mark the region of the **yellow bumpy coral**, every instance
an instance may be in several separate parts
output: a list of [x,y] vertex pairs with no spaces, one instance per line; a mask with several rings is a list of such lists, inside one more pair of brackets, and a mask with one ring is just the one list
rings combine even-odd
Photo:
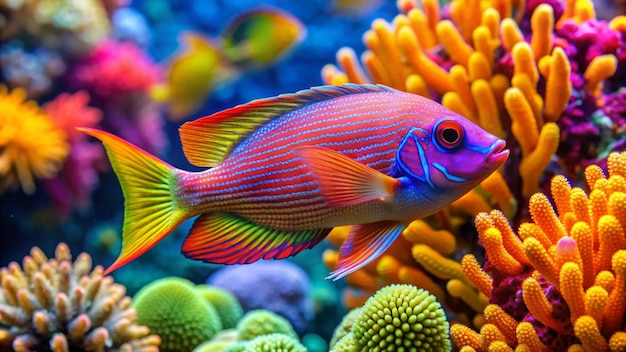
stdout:
[[56,126],[49,116],[45,115],[33,101],[26,101],[26,92],[19,88],[9,92],[5,86],[0,85],[0,193],[8,188],[14,188],[19,185],[25,193],[33,193],[35,189],[35,179],[50,177],[58,172],[69,152],[69,146],[65,132]]

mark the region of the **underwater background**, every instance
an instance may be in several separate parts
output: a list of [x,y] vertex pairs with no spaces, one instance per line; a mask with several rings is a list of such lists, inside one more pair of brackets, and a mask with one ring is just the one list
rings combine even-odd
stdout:
[[[401,346],[429,351],[540,351],[626,351],[626,87],[626,18],[619,2],[513,0],[397,1],[288,1],[44,0],[0,1],[0,265],[9,268],[0,272],[0,351],[42,350],[29,333],[33,324],[48,351],[79,350],[90,344],[104,350],[189,351],[212,339],[207,351],[321,351],[384,350]],[[188,260],[179,251],[192,222],[188,221],[138,259],[111,274],[115,282],[104,280],[95,265],[109,266],[120,252],[124,199],[101,144],[74,130],[78,126],[101,128],[118,135],[179,168],[199,171],[183,155],[177,130],[182,123],[250,101],[320,85],[350,83],[379,83],[431,98],[505,140],[512,153],[504,168],[443,212],[413,223],[380,259],[340,281],[325,280],[337,259],[337,250],[349,231],[340,227],[316,247],[285,260],[229,267]],[[42,292],[59,295],[64,269],[74,275],[66,297],[79,285],[97,292],[78,305],[92,320],[84,331],[76,327],[84,320],[69,313],[64,322],[87,337],[64,341],[45,319],[56,319],[62,305]],[[131,327],[136,321],[121,297],[132,296],[138,325],[150,326],[150,332]],[[20,300],[17,287],[33,287],[32,309]],[[50,284],[29,284],[38,270],[45,274]],[[108,293],[116,305],[98,320]],[[155,318],[146,313],[169,304],[174,308]],[[180,319],[176,326],[159,326],[159,321]],[[36,316],[37,309],[55,312],[54,317]],[[13,261],[30,274],[20,276]],[[58,263],[76,261],[69,270]],[[191,312],[183,318],[171,311]]]

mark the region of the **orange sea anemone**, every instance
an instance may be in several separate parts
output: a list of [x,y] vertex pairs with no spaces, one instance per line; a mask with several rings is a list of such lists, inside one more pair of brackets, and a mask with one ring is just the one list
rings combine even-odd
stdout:
[[20,185],[24,192],[30,194],[34,192],[35,188],[34,179],[49,177],[55,174],[62,165],[69,152],[66,133],[59,129],[47,115],[42,112],[35,102],[26,101],[26,93],[23,89],[17,88],[10,92],[4,85],[0,85],[0,193],[9,188],[14,188]]

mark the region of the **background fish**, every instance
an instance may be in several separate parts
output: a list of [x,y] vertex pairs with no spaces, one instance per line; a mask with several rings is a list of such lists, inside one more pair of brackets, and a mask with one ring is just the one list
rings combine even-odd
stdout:
[[254,101],[186,123],[179,129],[185,157],[193,164],[212,168],[202,172],[188,172],[174,168],[115,136],[93,129],[80,129],[102,141],[121,184],[125,199],[125,212],[122,253],[106,272],[111,272],[144,253],[186,219],[198,215],[182,248],[183,255],[193,259],[222,264],[250,263],[262,259],[282,259],[312,247],[324,238],[333,226],[356,224],[340,250],[340,258],[331,278],[340,278],[362,267],[382,253],[411,221],[438,211],[474,187],[505,162],[509,154],[504,142],[457,114],[428,99],[382,86],[349,84],[341,86],[326,86]]
[[221,84],[234,80],[239,76],[239,69],[232,65],[224,55],[216,42],[207,37],[195,32],[190,31],[181,33],[179,41],[182,47],[172,60],[169,66],[166,83],[161,84],[153,88],[152,95],[157,101],[168,102],[169,116],[175,120],[185,118],[200,108],[206,99],[215,88]]
[[307,33],[304,24],[296,17],[278,8],[268,6],[264,6],[253,10],[242,13],[227,26],[221,36],[225,52],[233,62],[244,69],[256,69],[268,66],[283,58],[305,39]]
[[288,13],[275,7],[263,6],[252,10],[243,12],[234,18],[219,37],[213,39],[193,31],[185,31],[179,36],[180,48],[168,61],[166,82],[153,87],[152,95],[157,101],[166,103],[169,109],[169,117],[173,120],[184,119],[199,109],[212,91],[220,86],[234,81],[246,71],[268,67],[288,55],[306,36],[306,29],[300,20]]

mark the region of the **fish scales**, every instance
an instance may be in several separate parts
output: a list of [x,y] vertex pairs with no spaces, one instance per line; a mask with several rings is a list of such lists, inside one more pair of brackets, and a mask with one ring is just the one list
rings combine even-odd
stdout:
[[[391,174],[398,145],[409,126],[420,125],[420,119],[430,120],[435,117],[428,112],[412,119],[407,119],[408,111],[415,111],[414,102],[406,102],[390,105],[388,100],[374,95],[394,95],[388,92],[375,92],[370,99],[362,95],[341,97],[331,106],[326,100],[296,110],[268,123],[235,148],[222,164],[210,170],[198,180],[186,180],[193,203],[197,204],[199,213],[220,210],[239,213],[267,225],[282,228],[288,228],[300,223],[304,227],[315,227],[334,216],[345,215],[345,210],[332,209],[325,200],[313,175],[291,150],[300,145],[316,145],[330,148],[386,174]],[[206,179],[216,180],[209,187],[195,188],[195,184],[206,185]]]

